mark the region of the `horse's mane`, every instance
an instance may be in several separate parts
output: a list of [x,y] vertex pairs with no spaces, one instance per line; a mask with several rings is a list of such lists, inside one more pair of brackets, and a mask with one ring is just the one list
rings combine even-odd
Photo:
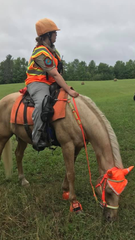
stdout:
[[120,154],[119,145],[117,139],[117,138],[110,123],[105,116],[101,111],[91,99],[85,96],[81,95],[79,95],[83,102],[92,110],[94,114],[98,117],[105,127],[106,131],[107,129],[108,136],[110,140],[111,148],[112,146],[112,151],[113,153],[115,166],[119,168],[123,168],[122,161]]

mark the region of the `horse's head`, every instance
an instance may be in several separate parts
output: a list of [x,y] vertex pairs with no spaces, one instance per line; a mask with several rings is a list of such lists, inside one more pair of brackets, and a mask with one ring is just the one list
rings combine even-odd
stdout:
[[116,218],[119,205],[119,197],[121,193],[124,189],[128,182],[126,178],[125,177],[133,168],[133,166],[130,167],[126,169],[119,169],[115,167],[111,169],[110,169],[106,172],[100,182],[100,179],[97,185],[96,184],[97,192],[100,195],[102,202],[100,203],[101,205],[104,209],[105,216],[108,221],[114,221]]
[[[112,222],[110,221],[115,221],[117,217],[117,214],[119,206],[119,198],[120,196],[114,193],[114,192],[107,183],[105,191],[105,196],[106,206],[104,208],[104,213],[106,220]],[[102,202],[101,205],[102,207]]]

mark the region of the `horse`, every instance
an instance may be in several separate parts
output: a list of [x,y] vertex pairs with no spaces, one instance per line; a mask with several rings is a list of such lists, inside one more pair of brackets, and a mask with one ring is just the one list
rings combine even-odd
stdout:
[[[110,123],[94,102],[88,97],[80,94],[75,100],[77,106],[83,129],[86,141],[91,143],[94,150],[98,165],[99,173],[99,177],[97,180],[97,184],[99,183],[108,170],[114,168],[123,169],[123,165],[120,153],[118,141],[113,129]],[[23,125],[16,124],[10,123],[10,118],[11,110],[15,101],[20,94],[16,92],[6,96],[0,100],[0,157],[2,154],[2,158],[5,166],[5,172],[7,177],[11,177],[12,169],[11,139],[10,141],[11,136],[15,134],[17,137],[18,143],[16,148],[15,153],[17,164],[18,172],[18,176],[23,186],[28,185],[29,183],[24,174],[22,164],[23,155],[28,143],[32,145],[32,143],[25,130]],[[74,184],[75,180],[75,175],[74,164],[77,157],[80,151],[84,146],[82,132],[75,118],[74,117],[69,104],[66,104],[66,114],[65,118],[52,122],[53,127],[55,131],[56,136],[62,150],[66,171],[65,177],[62,184],[62,188],[63,192],[69,192],[68,198],[71,204],[76,203],[77,199],[75,192]],[[108,183],[106,183],[105,190],[105,197],[106,205],[104,206],[106,219],[112,222],[117,216],[119,201],[119,196],[110,188]],[[97,187],[97,194],[102,198],[102,192],[101,188]],[[74,99],[71,99],[72,104]],[[30,126],[32,131],[33,126]]]

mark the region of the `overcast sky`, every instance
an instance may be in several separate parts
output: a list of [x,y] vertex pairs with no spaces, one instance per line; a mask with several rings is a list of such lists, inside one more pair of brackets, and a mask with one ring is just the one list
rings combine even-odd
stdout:
[[113,66],[118,59],[125,62],[130,59],[135,60],[135,0],[55,0],[0,0],[0,62],[4,60],[8,54],[11,54],[13,58],[23,57],[28,61],[36,42],[35,41],[36,35],[35,24],[39,19],[46,18],[52,19],[61,30],[58,33],[55,45],[62,56],[63,54],[65,62],[71,62],[75,59],[79,59],[79,61],[84,61],[88,64],[91,60],[95,61],[97,65],[101,62],[106,63]]

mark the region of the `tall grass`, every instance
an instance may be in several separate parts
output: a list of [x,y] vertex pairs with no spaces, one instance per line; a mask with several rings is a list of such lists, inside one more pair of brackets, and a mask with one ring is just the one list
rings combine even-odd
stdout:
[[[14,136],[12,140],[13,148],[13,156],[14,160],[13,173],[13,179],[9,182],[5,181],[4,168],[2,162],[0,164],[0,240],[78,240],[135,240],[135,234],[135,169],[127,177],[129,182],[125,190],[121,195],[119,213],[117,221],[113,223],[109,223],[104,220],[100,207],[96,205],[89,182],[89,178],[86,159],[84,150],[82,150],[78,157],[75,168],[76,174],[76,178],[75,187],[77,196],[83,207],[84,213],[80,216],[69,213],[69,201],[62,201],[62,196],[61,185],[65,172],[63,157],[59,147],[52,153],[48,148],[39,154],[30,146],[26,149],[23,163],[25,175],[30,184],[30,188],[22,188],[18,180],[16,163],[15,161],[14,152],[16,145],[16,140]],[[121,80],[116,82],[112,81],[86,82],[84,86],[79,82],[69,82],[77,91],[92,98],[103,112],[111,123],[114,130],[117,136],[123,161],[125,167],[135,164],[135,142],[134,138],[135,132],[135,103],[133,99],[135,88],[135,80]],[[95,155],[89,144],[88,150],[92,175],[92,179],[94,186],[98,175],[98,170]],[[25,85],[23,84],[13,84],[11,85],[1,85],[0,98],[12,92],[17,91]]]

